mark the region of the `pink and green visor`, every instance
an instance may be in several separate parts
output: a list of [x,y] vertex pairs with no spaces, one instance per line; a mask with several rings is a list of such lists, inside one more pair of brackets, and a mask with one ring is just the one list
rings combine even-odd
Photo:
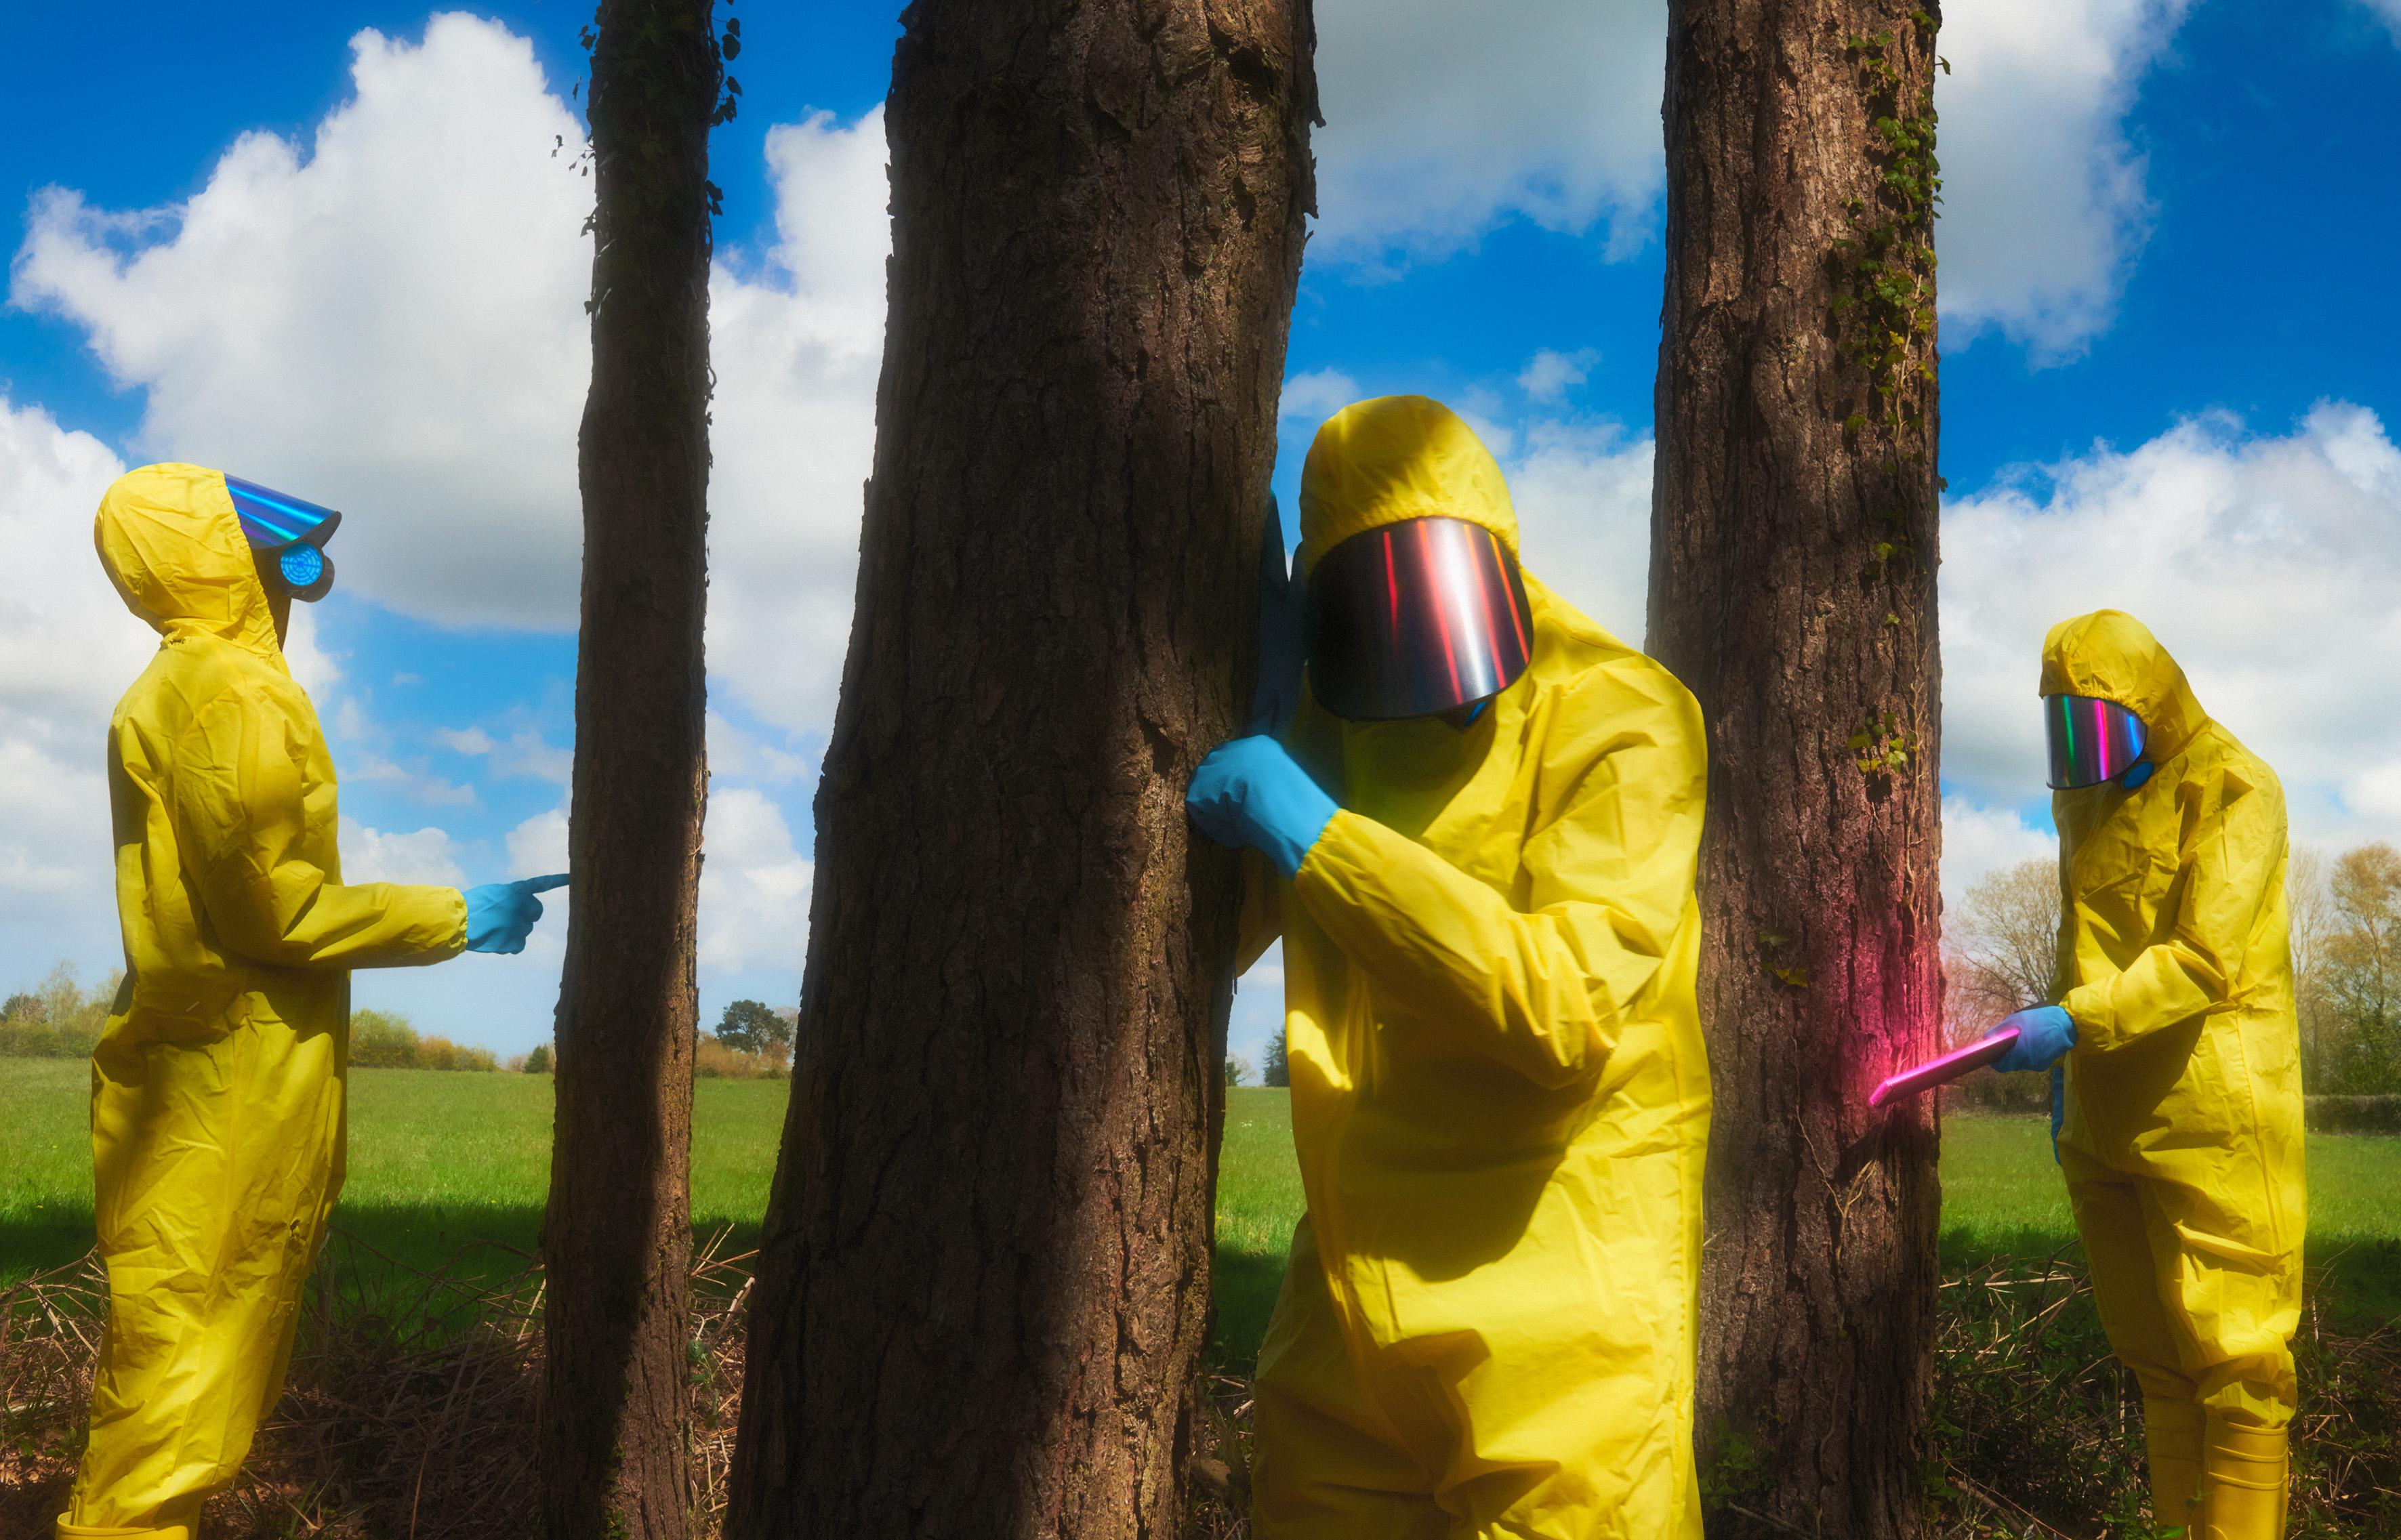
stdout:
[[2147,740],[2144,723],[2133,712],[2116,702],[2088,696],[2049,695],[2042,698],[2049,749],[2049,785],[2055,790],[2082,788],[2118,780],[2140,759]]
[[223,477],[249,544],[254,550],[277,553],[276,568],[295,598],[311,602],[323,596],[332,585],[335,568],[322,548],[339,525],[341,513],[227,474]]

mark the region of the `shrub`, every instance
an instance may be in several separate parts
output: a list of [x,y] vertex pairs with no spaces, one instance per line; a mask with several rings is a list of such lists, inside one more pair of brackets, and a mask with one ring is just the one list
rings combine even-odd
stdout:
[[415,1068],[418,1066],[419,1039],[406,1018],[374,1009],[353,1011],[350,1020],[350,1064],[363,1068]]
[[553,1070],[553,1056],[550,1044],[542,1043],[536,1046],[525,1056],[522,1068],[525,1073],[550,1073]]
[[773,1053],[744,1053],[714,1036],[703,1036],[695,1045],[694,1072],[699,1078],[726,1078],[734,1079],[784,1078],[789,1072],[789,1066]]
[[2305,1097],[2306,1124],[2310,1132],[2401,1134],[2401,1095],[2328,1096]]
[[121,972],[105,979],[98,990],[88,994],[78,985],[72,965],[62,961],[34,989],[10,994],[0,1007],[0,1056],[29,1057],[88,1057],[99,1040],[122,977]]

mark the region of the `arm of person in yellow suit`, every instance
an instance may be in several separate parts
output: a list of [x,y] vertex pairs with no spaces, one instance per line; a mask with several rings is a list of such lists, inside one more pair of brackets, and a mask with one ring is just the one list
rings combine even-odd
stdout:
[[2076,1021],[2078,1049],[2105,1052],[2229,1003],[2239,983],[2236,974],[2263,909],[2271,901],[2285,853],[2285,819],[2280,793],[2271,782],[2255,786],[2231,766],[2217,775],[2177,787],[2175,800],[2160,807],[2162,838],[2175,840],[2179,871],[2170,892],[2176,909],[2166,936],[2143,949],[2124,970],[2072,988],[2059,1002]]
[[350,968],[427,963],[456,956],[465,947],[465,904],[457,889],[382,883],[343,885],[297,852],[305,828],[298,737],[314,729],[254,688],[237,685],[223,691],[195,715],[175,748],[172,790],[177,836],[210,920],[225,948],[254,962],[295,968]]
[[1539,784],[1563,788],[1557,806],[1529,808],[1520,883],[1524,906],[1408,838],[1353,811],[1338,811],[1302,864],[1293,892],[1322,928],[1373,980],[1379,1005],[1469,1036],[1477,1047],[1542,1085],[1562,1085],[1600,1070],[1627,1015],[1653,983],[1693,899],[1705,801],[1706,741],[1696,705],[1665,672],[1639,658],[1598,670],[1568,691],[1540,749]]

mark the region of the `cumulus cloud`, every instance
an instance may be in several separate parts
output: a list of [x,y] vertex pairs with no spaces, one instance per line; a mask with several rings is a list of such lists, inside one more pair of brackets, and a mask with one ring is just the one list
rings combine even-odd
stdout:
[[2145,162],[2122,128],[2142,77],[2171,40],[2192,0],[1962,0],[1945,7],[1940,45],[1954,72],[1937,80],[1944,202],[1937,231],[1941,309],[1958,337],[1996,326],[2046,361],[2069,356],[2110,322],[2127,269],[2148,232],[2152,208],[2145,189]]
[[1314,423],[1329,416],[1343,407],[1362,398],[1359,387],[1351,376],[1330,366],[1293,376],[1283,384],[1279,407],[1280,419]]
[[1644,633],[1653,452],[1650,436],[1632,437],[1615,425],[1541,420],[1521,429],[1522,451],[1504,459],[1528,570],[1620,638],[1640,647]]
[[345,881],[356,883],[388,882],[462,887],[465,880],[451,837],[440,827],[427,826],[409,833],[385,833],[343,816],[339,821],[338,832]]
[[2146,621],[2184,666],[2203,706],[2274,765],[2284,783],[2299,838],[2394,838],[2401,827],[2401,722],[2389,704],[2401,697],[2401,455],[2376,414],[2356,405],[2324,403],[2287,433],[2254,433],[2225,415],[2190,420],[2130,452],[2105,447],[2060,464],[2024,471],[1947,506],[1943,532],[1944,770],[1964,793],[1989,806],[2011,806],[2042,783],[2043,749],[2035,699],[2039,645],[2051,622],[2102,606],[2123,608]]
[[0,400],[0,567],[8,577],[0,586],[0,968],[29,980],[62,956],[88,968],[111,964],[116,946],[110,827],[102,751],[112,705],[156,651],[157,636],[125,609],[92,554],[90,525],[101,493],[123,468],[112,452],[89,434],[62,429],[47,412]]
[[813,863],[796,852],[789,827],[781,809],[754,787],[712,788],[705,830],[699,947],[703,966],[733,972],[759,966],[789,968],[803,948]]
[[1944,797],[1941,880],[1946,906],[1956,908],[1972,884],[1988,874],[2036,859],[2056,859],[2056,837],[2047,828],[2036,829],[2015,811],[1981,806],[1960,796]]
[[767,157],[776,190],[778,242],[748,272],[720,266],[712,288],[712,352],[720,384],[714,403],[709,650],[713,670],[760,718],[790,731],[823,732],[829,725],[849,634],[864,484],[872,458],[874,392],[881,358],[889,228],[882,108],[845,127],[823,114],[770,131]]
[[1451,0],[1322,0],[1316,9],[1318,77],[1325,125],[1315,136],[1320,220],[1312,254],[1379,264],[1403,254],[1440,255],[1463,248],[1497,222],[1520,215],[1548,229],[1582,232],[1605,224],[1612,254],[1630,253],[1649,235],[1664,174],[1659,111],[1664,81],[1666,7],[1656,0],[1514,0],[1502,6],[1466,6]]
[[[185,204],[113,212],[55,187],[38,197],[14,270],[12,300],[73,320],[117,382],[145,391],[141,452],[211,462],[344,509],[342,579],[346,590],[434,622],[568,628],[576,622],[581,537],[574,443],[588,380],[588,180],[577,172],[575,116],[544,78],[528,42],[491,20],[443,13],[416,43],[363,31],[352,40],[351,97],[326,116],[306,145],[261,131],[243,135]],[[729,249],[712,281],[715,419],[709,645],[717,676],[774,727],[805,733],[826,727],[848,631],[862,485],[870,464],[888,241],[881,109],[845,126],[822,114],[770,130],[766,167],[776,192],[776,238],[763,252]]]
[[346,510],[340,570],[347,590],[440,621],[573,624],[578,578],[574,444],[589,358],[581,307],[590,258],[579,233],[591,186],[556,143],[579,144],[582,131],[564,102],[549,92],[529,42],[487,20],[436,15],[416,45],[366,30],[353,37],[352,97],[325,116],[307,146],[261,131],[240,137],[190,201],[169,208],[109,212],[57,187],[36,197],[11,297],[77,323],[115,380],[145,389],[141,452],[215,465]]
[[1591,366],[1599,360],[1598,350],[1586,348],[1565,353],[1550,348],[1538,349],[1516,377],[1516,383],[1528,397],[1539,402],[1555,403],[1562,400],[1569,388],[1585,382]]

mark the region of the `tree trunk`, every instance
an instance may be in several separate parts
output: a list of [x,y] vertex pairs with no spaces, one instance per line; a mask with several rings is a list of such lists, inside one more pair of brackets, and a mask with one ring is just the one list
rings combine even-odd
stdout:
[[1934,1052],[1940,1039],[1936,399],[1931,232],[1934,17],[1901,0],[1671,0],[1667,99],[1667,225],[1649,619],[1651,649],[1695,691],[1710,722],[1713,759],[1701,880],[1707,935],[1700,982],[1716,1086],[1702,1307],[1699,1431],[1718,1536],[1804,1533],[1863,1540],[1919,1534],[1935,1305],[1939,1195],[1932,1098],[1871,1112],[1866,1094],[1886,1072]]
[[704,652],[709,375],[707,293],[711,242],[707,143],[722,77],[709,0],[602,0],[595,28],[590,116],[596,185],[592,382],[579,443],[585,531],[570,846],[574,889],[558,1021],[553,1174],[543,1239],[548,1282],[541,1451],[548,1534],[687,1540],[691,1489],[688,1318],[690,1109],[696,1020],[696,893],[706,789]]
[[894,219],[887,337],[850,652],[816,804],[817,862],[795,1083],[757,1280],[729,1535],[1111,1538],[1179,1533],[1207,1328],[1214,1174],[1237,864],[1187,825],[1181,795],[1201,755],[1242,728],[1251,681],[1258,560],[1285,343],[1310,195],[1311,29],[1307,0],[918,0],[904,13],[888,111]]

